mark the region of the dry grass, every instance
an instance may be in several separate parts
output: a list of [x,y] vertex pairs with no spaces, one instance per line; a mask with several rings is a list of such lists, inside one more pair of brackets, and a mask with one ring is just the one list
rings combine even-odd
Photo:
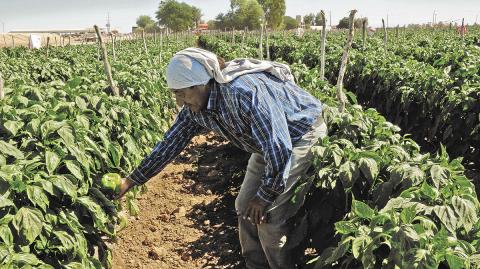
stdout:
[[[29,38],[30,34],[13,34],[8,33],[4,34],[0,34],[0,48],[7,47],[13,47],[14,43],[15,47],[22,46],[27,47],[29,43]],[[61,45],[62,39],[60,35],[56,34],[37,34],[35,35],[40,35],[42,40],[42,46],[46,46],[47,41],[47,37],[50,37],[50,45],[53,46],[57,45]],[[68,41],[68,38],[65,38],[65,42],[67,45]],[[72,42],[74,41],[72,38]]]

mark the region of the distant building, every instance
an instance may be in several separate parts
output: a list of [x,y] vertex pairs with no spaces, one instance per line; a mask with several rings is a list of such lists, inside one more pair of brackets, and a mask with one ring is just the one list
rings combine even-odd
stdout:
[[[324,26],[310,26],[310,29],[316,31],[322,31],[323,27]],[[330,31],[332,29],[331,27],[327,25],[326,27],[326,31]]]
[[303,23],[303,17],[300,15],[296,15],[296,20],[298,24],[298,25],[302,25]]
[[208,30],[208,24],[206,23],[199,23],[197,27],[197,30],[203,31],[204,30]]

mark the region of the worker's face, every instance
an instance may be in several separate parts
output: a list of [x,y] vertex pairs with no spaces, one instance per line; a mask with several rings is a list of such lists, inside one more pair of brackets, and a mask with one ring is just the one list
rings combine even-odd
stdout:
[[181,106],[185,105],[190,108],[194,112],[198,112],[206,108],[210,91],[208,85],[202,85],[194,86],[187,88],[179,89],[174,91],[176,101],[177,105],[181,107]]

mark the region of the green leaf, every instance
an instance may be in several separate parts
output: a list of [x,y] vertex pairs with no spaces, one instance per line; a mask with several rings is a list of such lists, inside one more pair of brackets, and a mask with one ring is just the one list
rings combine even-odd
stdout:
[[456,234],[456,230],[458,227],[458,220],[453,210],[448,206],[435,206],[433,210],[434,212],[447,229],[454,234]]
[[123,151],[121,147],[119,145],[109,144],[108,150],[113,164],[114,164],[114,167],[119,167],[121,158],[123,155]]
[[57,130],[57,132],[63,140],[66,146],[67,145],[69,147],[73,147],[75,142],[75,139],[71,129],[69,126],[65,126]]
[[447,169],[439,165],[435,164],[430,168],[430,173],[432,180],[434,184],[437,189],[444,185],[445,184],[448,177],[447,170]]
[[360,169],[363,175],[371,182],[378,176],[379,172],[378,166],[376,161],[374,159],[368,158],[361,158],[359,162],[360,166]]
[[354,239],[353,238],[352,247],[352,253],[354,257],[354,258],[358,259],[361,255],[362,257],[362,252],[364,251],[366,246],[371,240],[372,239],[366,236],[361,236]]
[[48,171],[50,175],[54,174],[55,170],[58,166],[61,160],[60,158],[55,152],[51,151],[47,151],[45,154],[45,159],[47,170]]
[[63,176],[52,176],[49,178],[52,185],[63,193],[75,200],[77,196],[76,187],[69,179]]
[[362,202],[357,200],[353,200],[352,203],[352,211],[358,216],[365,219],[369,219],[370,220],[374,215],[375,211],[366,204]]
[[58,243],[53,245],[52,247],[57,249],[61,252],[59,253],[67,254],[71,252],[74,252],[75,250],[76,241],[74,237],[65,231],[59,230],[55,230],[52,232],[58,242]]
[[12,200],[8,199],[7,197],[1,196],[0,197],[0,209],[8,207],[12,207],[15,208],[15,205]]
[[2,140],[0,140],[0,152],[8,156],[11,156],[16,158],[17,159],[24,159],[24,155],[23,152],[18,149],[13,145],[9,144]]
[[335,227],[336,231],[340,233],[346,235],[344,234],[355,233],[357,230],[357,226],[356,228],[355,224],[350,221],[340,221],[335,223]]
[[41,211],[35,208],[26,206],[19,209],[14,218],[12,222],[13,225],[18,232],[20,236],[27,240],[29,244],[33,243],[34,241],[41,232],[43,228],[44,217]]
[[339,177],[342,183],[345,188],[350,188],[352,187],[359,176],[359,170],[356,164],[352,162],[348,161],[347,161],[339,167]]
[[0,225],[0,239],[8,246],[12,246],[13,242],[13,235],[8,224],[4,224]]
[[7,121],[4,123],[4,127],[14,136],[17,135],[18,131],[24,126],[24,122],[18,121]]
[[460,257],[453,252],[449,251],[448,250],[445,256],[446,259],[450,269],[461,269],[465,268],[465,258],[461,257]]
[[79,96],[76,96],[75,98],[75,102],[79,109],[80,108],[82,110],[86,110],[87,108],[87,104],[84,99]]
[[463,226],[468,233],[471,229],[472,229],[474,225],[478,220],[476,209],[474,203],[466,199],[464,199],[458,196],[453,196],[452,199],[452,204],[455,211],[455,212],[459,218],[459,222],[458,225],[459,227]]
[[82,181],[83,181],[84,177],[82,170],[76,161],[67,160],[66,159],[65,164],[68,169],[72,174],[73,175],[78,179]]
[[27,191],[27,195],[32,204],[37,206],[43,209],[45,213],[47,208],[49,205],[49,201],[48,197],[43,189],[44,188],[39,187],[35,185],[27,185],[26,189]]
[[90,197],[88,196],[82,196],[77,199],[77,202],[85,207],[90,213],[94,221],[95,227],[99,228],[101,230],[110,234],[110,233],[106,228],[106,224],[110,222],[106,214],[99,204]]
[[411,206],[403,209],[400,215],[400,217],[404,224],[408,224],[412,223],[416,215],[416,208],[415,206]]
[[129,212],[129,214],[133,216],[137,216],[138,215],[140,210],[137,204],[132,197],[127,196],[127,201],[126,199],[127,204],[127,208]]
[[62,127],[68,125],[64,122],[60,122],[51,120],[49,120],[40,125],[40,129],[42,134],[42,138],[44,139],[50,134],[56,131]]

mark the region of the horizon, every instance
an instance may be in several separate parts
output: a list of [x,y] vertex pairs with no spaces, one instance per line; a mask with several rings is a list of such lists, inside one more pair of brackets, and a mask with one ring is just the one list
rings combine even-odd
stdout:
[[[12,1],[0,0],[0,31],[26,30],[82,29],[89,28],[96,24],[105,29],[108,15],[110,16],[111,28],[123,32],[131,32],[131,27],[136,25],[136,18],[141,15],[148,15],[155,19],[155,12],[158,8],[160,1],[152,0],[147,0],[139,2],[131,0],[107,0],[95,1],[91,0],[75,1],[45,0],[47,1],[20,0]],[[357,17],[367,17],[371,27],[381,27],[381,18],[384,18],[390,27],[398,25],[419,24],[427,24],[432,22],[435,13],[437,22],[454,22],[461,23],[462,18],[465,18],[465,24],[472,24],[480,22],[480,1],[468,0],[463,0],[454,4],[450,1],[443,0],[437,1],[420,1],[406,0],[400,3],[389,0],[365,0],[360,7],[357,1],[350,0],[341,2],[330,0],[323,1],[293,0],[286,0],[286,15],[295,18],[296,15],[305,15],[311,13],[316,13],[324,9],[329,21],[331,13],[332,22],[328,21],[327,24],[337,25],[339,20],[343,17],[348,16],[348,12],[352,9],[358,9]],[[214,18],[220,13],[225,13],[229,11],[230,0],[187,0],[182,2],[196,6],[202,10],[202,20],[206,22]],[[21,10],[21,15],[16,11]]]

